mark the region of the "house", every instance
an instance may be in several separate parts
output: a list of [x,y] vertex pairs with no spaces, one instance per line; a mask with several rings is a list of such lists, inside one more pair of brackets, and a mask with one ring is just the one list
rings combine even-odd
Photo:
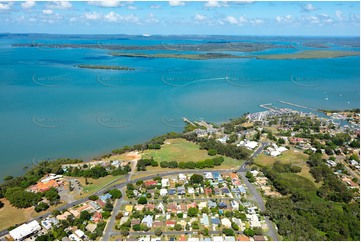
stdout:
[[97,210],[101,210],[101,207],[98,205],[100,204],[98,204],[94,201],[89,201],[89,203],[88,203],[91,208],[94,208],[92,209],[99,211]]
[[231,221],[227,218],[222,218],[221,221],[221,223],[224,227],[229,228],[231,227]]
[[168,193],[167,189],[163,188],[161,189],[160,190],[160,196],[166,196]]
[[144,184],[146,187],[153,186],[155,186],[159,183],[157,181],[151,180],[147,180],[149,181],[145,181]]
[[178,187],[177,189],[178,195],[185,195],[186,194],[185,189],[184,187]]
[[213,179],[213,176],[211,172],[205,172],[204,175],[205,179]]
[[85,234],[82,230],[78,229],[73,233],[80,239],[85,239]]
[[178,175],[178,177],[179,181],[183,182],[187,181],[187,176],[181,173]]
[[220,195],[221,193],[220,189],[218,187],[216,187],[214,188],[213,189],[215,195]]
[[154,210],[156,206],[155,204],[149,203],[145,205],[145,208],[150,210]]
[[224,144],[229,140],[229,137],[226,135],[223,137],[216,140]]
[[258,145],[259,144],[255,141],[247,141],[244,146],[249,149],[251,150],[255,149]]
[[185,235],[183,234],[182,234],[179,239],[179,241],[187,241],[187,239]]
[[142,223],[146,225],[147,225],[148,228],[151,228],[152,226],[153,220],[153,216],[149,215],[145,216],[142,220]]
[[234,236],[225,236],[224,239],[224,241],[236,241]]
[[145,206],[146,205],[139,204],[137,205],[135,205],[134,208],[136,211],[142,211]]
[[174,188],[172,188],[168,190],[168,194],[170,195],[174,195],[175,194],[177,190]]
[[188,193],[190,194],[194,194],[195,192],[194,188],[192,187],[188,187]]
[[43,228],[47,230],[51,229],[53,225],[57,225],[59,222],[59,220],[55,218],[51,217],[53,218],[47,218],[41,221],[40,223]]
[[302,138],[290,137],[289,140],[290,143],[293,144],[300,143],[304,142],[304,139]]
[[234,217],[232,218],[232,222],[236,223],[239,227],[241,231],[242,230],[243,232],[243,227],[242,220]]
[[104,195],[99,197],[100,200],[104,202],[108,201],[107,200],[107,199],[111,199],[112,195],[108,193]]
[[205,227],[209,227],[210,223],[209,225],[209,218],[207,214],[203,213],[202,216],[201,221],[200,219],[201,225],[202,223]]
[[129,220],[129,217],[122,217],[120,220],[119,225],[121,225],[125,223]]
[[74,234],[70,234],[69,237],[71,241],[81,241],[81,239],[77,236]]
[[210,188],[204,188],[204,192],[207,196],[208,195],[212,194],[212,188],[208,187]]
[[201,209],[207,207],[208,207],[207,204],[207,202],[203,201],[204,202],[200,202],[198,205],[198,208]]
[[71,213],[70,213],[68,211],[64,212],[64,213],[57,216],[55,217],[59,220],[66,220],[69,215],[71,215]]
[[125,211],[129,213],[132,212],[133,208],[133,205],[126,205],[125,207]]
[[224,209],[222,208],[227,208],[227,204],[224,202],[219,202],[218,205],[219,208]]
[[185,203],[180,203],[182,204],[178,205],[178,211],[185,213],[188,211],[187,204]]
[[244,235],[241,235],[237,236],[237,241],[250,241],[250,238]]
[[237,201],[233,200],[232,200],[230,204],[231,204],[232,210],[239,210],[239,203]]
[[224,188],[221,188],[222,193],[225,194],[230,194],[230,192],[228,188],[226,187],[222,187]]
[[216,242],[223,242],[224,241],[222,236],[213,236],[213,241]]
[[177,221],[171,220],[167,220],[166,223],[166,227],[172,227],[173,228],[175,226],[176,222]]
[[217,203],[213,201],[209,200],[208,203],[208,207],[211,208],[216,208],[217,207]]
[[246,194],[246,190],[244,186],[243,188],[242,184],[241,186],[238,186],[238,188],[240,192],[240,193],[245,194]]
[[167,204],[167,212],[169,212],[176,213],[177,211],[177,204],[175,203],[169,203],[171,204]]
[[86,230],[92,233],[94,232],[97,226],[96,224],[90,223],[85,227]]
[[153,223],[153,227],[155,228],[159,227],[163,227],[163,222],[158,220],[155,220]]
[[96,202],[100,207],[104,207],[105,206],[105,202],[101,201],[103,200],[98,199]]
[[170,185],[170,183],[168,178],[162,178],[161,183],[163,188],[171,186]]
[[163,204],[162,203],[161,201],[158,206],[157,204],[157,207],[156,208],[161,211],[164,212],[165,210],[165,208]]
[[254,241],[265,241],[265,237],[260,235],[257,235],[253,236]]
[[211,217],[211,223],[215,225],[221,224],[220,219],[217,217]]
[[48,180],[50,181],[43,182],[39,182],[35,185],[30,188],[32,192],[44,192],[48,190],[53,187],[55,188],[59,187],[58,182],[55,180]]
[[197,207],[197,203],[195,202],[194,202],[187,204],[187,206],[188,210],[190,208],[196,208]]
[[91,219],[93,222],[98,223],[101,219],[102,221],[102,214],[98,212],[95,212]]
[[132,219],[131,221],[131,225],[141,224],[139,223],[141,223],[140,219]]

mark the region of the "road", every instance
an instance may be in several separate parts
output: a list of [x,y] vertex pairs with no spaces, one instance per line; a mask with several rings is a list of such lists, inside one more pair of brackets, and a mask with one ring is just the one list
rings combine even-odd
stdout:
[[[260,194],[256,189],[253,184],[249,182],[246,176],[247,167],[246,169],[247,162],[245,162],[241,167],[238,172],[238,173],[241,177],[252,195],[253,200],[255,201],[259,208],[262,212],[265,212],[266,210],[265,204]],[[269,229],[265,234],[271,237],[273,241],[279,241],[279,237],[277,233],[273,223],[269,220],[268,216],[264,216],[266,224],[267,224]],[[251,158],[255,158],[257,156],[263,151],[265,147],[269,145],[269,143],[265,142],[251,155]]]

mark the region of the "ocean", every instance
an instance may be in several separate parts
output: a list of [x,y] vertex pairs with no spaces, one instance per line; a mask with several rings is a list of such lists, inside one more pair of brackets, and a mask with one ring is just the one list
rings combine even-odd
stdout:
[[[31,35],[17,36],[2,34],[0,38],[0,135],[0,162],[1,166],[0,177],[7,175],[22,175],[25,166],[31,166],[40,160],[67,157],[87,160],[123,146],[142,143],[157,135],[172,131],[181,132],[183,125],[182,116],[191,119],[203,119],[217,124],[248,112],[264,111],[258,104],[272,103],[277,107],[288,107],[279,100],[319,109],[346,109],[359,107],[360,91],[360,57],[349,57],[322,59],[264,60],[252,58],[200,60],[116,57],[109,55],[110,50],[103,48],[76,48],[16,47],[11,44],[28,43],[91,43],[99,45],[113,44],[128,45],[168,45],[170,51],[176,52],[177,43],[204,43],[208,41],[228,41],[227,37],[217,36],[198,38],[171,36],[163,39],[161,36],[116,38],[91,36],[37,36]],[[237,55],[291,53],[315,48],[303,46],[304,38],[248,37],[246,41],[261,41],[283,45],[292,45],[296,48],[283,48],[246,53],[235,50],[223,52]],[[74,66],[79,64],[98,65],[116,65],[133,67],[135,71],[100,70],[82,69]],[[358,46],[337,45],[339,39],[328,50],[359,50]],[[133,51],[144,53],[157,53],[153,50]],[[232,37],[232,41],[242,40],[242,37]]]

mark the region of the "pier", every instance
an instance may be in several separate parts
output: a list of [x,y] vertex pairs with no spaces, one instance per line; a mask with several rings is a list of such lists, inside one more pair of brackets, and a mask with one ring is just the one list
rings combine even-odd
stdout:
[[282,101],[277,101],[283,104],[286,104],[292,106],[301,108],[306,109],[308,109],[314,111],[319,111],[316,109],[312,108],[296,104],[288,102]]
[[188,123],[196,127],[196,125],[192,122],[187,119],[188,118],[183,117],[183,121]]
[[277,108],[272,106],[274,104],[271,103],[267,103],[269,104],[260,104],[259,106],[265,109],[270,110],[277,110]]

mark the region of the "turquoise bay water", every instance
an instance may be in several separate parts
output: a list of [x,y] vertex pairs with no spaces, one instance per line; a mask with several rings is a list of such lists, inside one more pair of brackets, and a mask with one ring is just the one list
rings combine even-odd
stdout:
[[[12,47],[12,43],[31,43],[32,39],[14,39],[4,37],[0,38],[0,121],[0,155],[1,170],[0,176],[22,174],[24,166],[31,166],[33,161],[63,157],[81,158],[86,160],[120,147],[144,142],[154,136],[171,131],[182,131],[181,117],[192,119],[202,118],[214,122],[222,122],[230,118],[239,116],[246,112],[263,111],[258,105],[264,103],[272,103],[276,106],[283,107],[277,100],[281,100],[315,108],[340,109],[359,107],[360,88],[359,77],[360,57],[350,57],[330,59],[296,60],[219,59],[198,61],[175,59],[156,59],[112,57],[106,49],[59,49]],[[133,67],[136,71],[116,71],[81,69],[73,66],[77,64],[118,65]],[[136,45],[150,45],[162,43],[160,39],[142,40],[111,40],[119,44]],[[72,40],[62,39],[62,43],[97,43],[97,40]],[[277,49],[258,53],[280,53],[286,51]],[[335,48],[356,49],[336,46]],[[244,55],[248,53],[231,52]]]

